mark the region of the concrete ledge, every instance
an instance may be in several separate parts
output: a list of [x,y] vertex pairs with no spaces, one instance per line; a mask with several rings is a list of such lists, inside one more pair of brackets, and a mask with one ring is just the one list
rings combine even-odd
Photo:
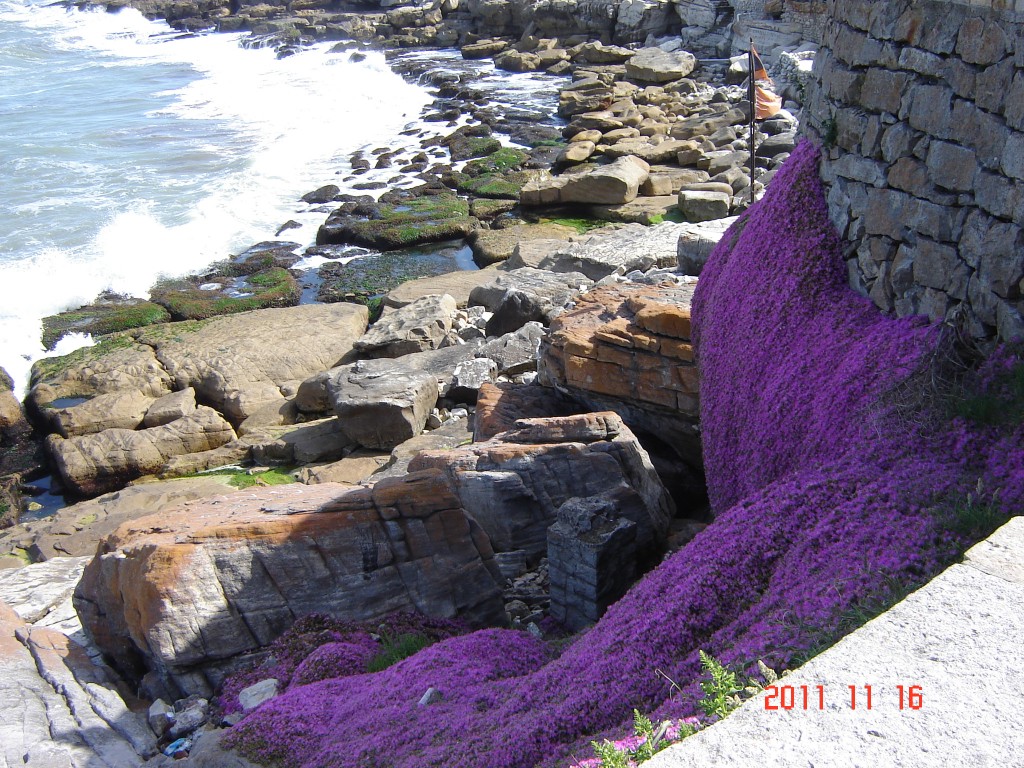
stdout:
[[[964,562],[949,568],[924,587],[779,682],[794,687],[796,706],[791,710],[765,711],[765,693],[753,698],[724,721],[672,747],[645,764],[645,768],[752,766],[862,766],[869,768],[1024,765],[1024,663],[1024,518],[1017,517],[967,552]],[[921,709],[909,709],[909,686],[920,686]],[[801,686],[808,686],[810,708],[804,712]],[[824,688],[824,709],[818,710],[818,685]],[[851,709],[850,685],[856,685],[856,709]],[[904,687],[905,709],[899,710],[899,685]],[[872,709],[868,710],[865,685],[872,687]]]

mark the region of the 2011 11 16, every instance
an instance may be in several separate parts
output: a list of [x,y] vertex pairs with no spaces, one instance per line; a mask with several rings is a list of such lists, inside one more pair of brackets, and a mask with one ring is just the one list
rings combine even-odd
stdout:
[[[824,685],[772,685],[765,688],[764,709],[769,711],[825,709],[826,695]],[[874,708],[876,701],[875,687],[869,684],[847,686],[847,703],[851,710],[863,709],[870,710]],[[921,710],[924,704],[922,685],[896,685],[898,709],[903,710]]]

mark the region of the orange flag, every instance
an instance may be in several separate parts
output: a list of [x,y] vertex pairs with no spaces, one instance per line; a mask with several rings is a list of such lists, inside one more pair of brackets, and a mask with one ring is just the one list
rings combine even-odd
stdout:
[[777,114],[782,109],[782,101],[781,97],[770,90],[755,84],[755,120],[765,120]]
[[755,81],[760,80],[766,80],[772,82],[761,59],[751,41],[750,47],[753,60],[753,67],[752,76]]

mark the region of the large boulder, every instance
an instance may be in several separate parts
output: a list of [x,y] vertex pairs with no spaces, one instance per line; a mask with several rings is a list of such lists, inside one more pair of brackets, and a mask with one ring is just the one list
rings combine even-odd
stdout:
[[578,298],[577,307],[557,317],[542,344],[538,379],[592,408],[612,409],[632,428],[657,437],[673,446],[693,467],[700,467],[698,374],[690,338],[690,306],[694,284],[654,286],[628,283],[597,288]]
[[448,294],[423,296],[400,308],[385,313],[354,345],[354,349],[362,356],[378,358],[394,358],[413,353],[436,349],[448,340],[457,307],[456,300]]
[[98,433],[65,439],[51,434],[47,440],[47,447],[61,481],[71,493],[81,496],[94,496],[123,486],[127,481],[145,475],[160,473],[171,457],[211,450],[235,440],[233,428],[213,409],[201,406],[190,415],[163,426],[140,430],[111,429]]
[[365,447],[384,450],[390,449],[421,432],[439,394],[436,378],[431,374],[409,368],[397,361],[380,360],[376,361],[361,361],[338,369],[327,382],[328,395],[344,432],[352,441]]
[[646,271],[654,268],[675,266],[677,262],[677,241],[689,230],[687,225],[667,222],[648,227],[638,224],[628,224],[613,232],[580,239],[576,242],[561,244],[539,260],[538,269],[559,273],[580,273],[591,280],[599,280],[613,274],[625,274],[635,270]]
[[547,528],[555,522],[557,509],[569,499],[599,497],[614,501],[621,515],[637,525],[637,542],[647,554],[660,547],[675,509],[644,449],[618,416],[609,412],[573,416],[519,420],[510,431],[500,433],[487,441],[448,451],[420,453],[410,464],[410,471],[432,468],[446,472],[464,506],[488,534],[497,552],[522,550],[537,560],[547,549]]
[[649,175],[649,164],[639,157],[624,156],[609,164],[584,173],[552,177],[541,176],[530,181],[522,189],[520,203],[527,206],[574,203],[615,205],[630,202],[637,197],[640,185],[646,181]]
[[279,486],[234,495],[125,524],[103,542],[96,558],[89,564],[74,597],[84,625],[100,648],[134,679],[154,669],[166,684],[186,693],[211,694],[236,656],[267,646],[299,616],[316,612],[347,619],[372,620],[402,609],[442,617],[460,616],[479,624],[501,623],[504,614],[497,568],[488,538],[462,507],[441,472],[429,471],[379,482],[372,488],[354,488],[330,484]]
[[656,47],[641,49],[625,63],[626,77],[634,82],[659,84],[674,81],[688,76],[695,69],[697,61],[694,55],[685,51],[668,52]]

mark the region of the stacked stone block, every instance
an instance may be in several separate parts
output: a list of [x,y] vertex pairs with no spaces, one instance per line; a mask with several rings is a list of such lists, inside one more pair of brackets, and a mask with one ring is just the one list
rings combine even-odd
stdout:
[[547,531],[548,563],[550,583],[551,615],[572,631],[577,631],[596,622],[610,605],[623,596],[635,579],[636,547],[636,524],[620,515],[611,501],[595,497],[569,499],[558,509],[556,522]]
[[827,148],[822,168],[832,219],[849,246],[847,252],[850,283],[882,309],[900,316],[924,314],[933,320],[958,318],[975,337],[1013,339],[1024,334],[1024,105],[1024,0],[953,2],[829,0],[825,29],[805,112],[804,130]]

